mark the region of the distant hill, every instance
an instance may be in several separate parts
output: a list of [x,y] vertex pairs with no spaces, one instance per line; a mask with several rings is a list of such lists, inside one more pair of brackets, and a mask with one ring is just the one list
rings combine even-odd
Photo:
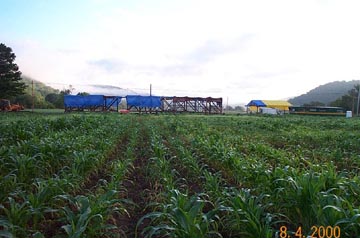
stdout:
[[31,78],[31,77],[24,75],[22,75],[22,80],[27,86],[26,90],[25,91],[26,94],[32,95],[32,82],[34,86],[34,94],[39,94],[43,97],[47,97],[45,96],[51,93],[59,93],[59,90],[58,90],[46,85],[46,84],[39,81]]
[[[34,102],[34,108],[63,108],[63,97],[59,90],[47,85],[44,83],[22,74],[22,80],[27,86],[23,94],[15,97],[9,98],[11,102],[20,104],[25,106],[25,108],[32,108]],[[138,95],[140,94],[132,90],[124,89],[119,87],[107,85],[80,85],[75,87],[72,93],[74,95],[85,92],[94,95],[119,96],[134,95]]]
[[85,86],[77,86],[75,89],[76,91],[87,92],[90,94],[98,95],[117,96],[136,95],[140,94],[132,90],[126,89],[119,87],[108,85],[87,85]]
[[291,104],[296,105],[302,105],[307,103],[316,102],[320,102],[326,104],[324,105],[328,105],[329,103],[334,101],[340,97],[348,93],[348,91],[352,89],[355,85],[360,83],[360,80],[353,80],[351,81],[336,81],[321,85],[311,90],[305,94],[292,98],[288,100]]
[[[80,86],[75,86],[75,90],[74,90],[73,94],[77,94],[77,92],[86,92],[90,94],[96,95],[119,96],[134,95],[138,95],[140,94],[132,90],[126,89],[119,87],[108,85],[82,85]],[[32,82],[34,82],[34,92],[35,94],[39,94],[44,97],[49,94],[54,93],[60,93],[60,90],[52,88],[51,86],[48,86],[44,83],[25,75],[22,75],[23,82],[28,86],[25,91],[25,93],[31,95],[32,93]]]

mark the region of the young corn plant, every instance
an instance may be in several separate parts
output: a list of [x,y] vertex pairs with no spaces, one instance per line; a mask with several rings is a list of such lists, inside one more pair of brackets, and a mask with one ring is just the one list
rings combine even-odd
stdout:
[[205,184],[204,185],[205,189],[210,196],[210,197],[215,198],[219,198],[223,197],[223,193],[224,189],[223,185],[224,181],[219,172],[214,174],[208,171],[209,170],[205,170],[204,169],[203,174],[205,180]]
[[20,237],[25,237],[27,234],[27,225],[31,218],[31,212],[28,201],[17,201],[12,197],[8,197],[8,201],[4,204],[0,204],[0,228],[8,233],[9,233],[15,237],[19,236]]
[[[62,218],[67,224],[62,226],[62,227],[69,237],[82,237],[86,236],[91,237],[106,237],[114,231],[119,231],[117,227],[111,222],[113,217],[121,214],[125,214],[129,215],[124,204],[133,206],[133,203],[125,199],[118,199],[119,191],[113,189],[116,181],[113,183],[108,183],[97,189],[98,194],[85,196],[81,195],[74,197],[67,195],[62,195],[58,197],[70,204],[62,208],[61,207],[63,218]],[[121,181],[117,181],[118,184],[116,188],[120,188]]]
[[277,189],[275,189],[276,196],[275,197],[276,204],[284,213],[289,219],[291,223],[295,226],[301,225],[305,230],[310,231],[312,226],[315,224],[319,224],[322,214],[322,207],[320,201],[323,192],[325,188],[326,178],[317,173],[311,171],[301,174],[293,171],[294,175],[289,176],[285,179],[279,179],[274,182],[279,185]]
[[190,197],[186,194],[184,194],[177,190],[171,190],[169,196],[170,196],[170,200],[168,204],[162,204],[162,208],[160,212],[153,212],[146,215],[140,219],[137,226],[138,226],[146,219],[150,219],[152,224],[143,230],[143,234],[146,237],[154,237],[162,236],[178,238],[191,238],[214,237],[222,237],[218,230],[218,226],[219,218],[217,214],[219,212],[215,209],[211,209],[205,212],[205,206],[213,207],[213,205],[207,200],[205,195],[194,195]]
[[[93,234],[93,235],[102,230],[102,225],[104,218],[101,213],[94,213],[90,202],[89,198],[85,196],[78,196],[74,198],[69,196],[59,196],[61,197],[69,202],[69,206],[66,206],[62,208],[63,213],[65,217],[66,224],[62,226],[69,238],[79,238],[84,236],[88,232]],[[91,223],[91,226],[88,224]]]
[[[150,162],[148,165],[148,174],[154,181],[158,180],[165,190],[170,190],[175,188],[176,178],[176,171],[171,168],[171,164],[174,157],[169,156],[168,150],[161,141],[158,136],[152,136],[152,148],[154,157],[150,158]],[[153,173],[153,171],[157,171],[157,173]]]
[[61,188],[52,186],[52,184],[45,181],[37,181],[34,185],[34,191],[29,193],[21,193],[20,195],[23,200],[28,202],[28,206],[30,211],[31,217],[32,228],[37,229],[40,222],[45,220],[45,214],[54,214],[59,210],[51,208],[52,201],[54,201],[55,196],[62,192]]
[[272,204],[267,200],[268,196],[269,195],[263,194],[259,196],[254,196],[249,193],[251,192],[247,190],[243,190],[239,191],[235,190],[231,193],[225,195],[227,196],[225,204],[227,205],[230,211],[224,218],[222,222],[227,225],[223,228],[229,237],[242,237],[255,238],[259,237],[266,238],[273,238],[274,232],[271,226],[275,223],[275,216],[267,211]]
[[360,235],[360,206],[356,207],[355,207],[350,203],[345,201],[345,208],[340,212],[345,213],[345,218],[339,220],[334,224],[339,226],[342,227],[342,233],[346,237],[359,237]]

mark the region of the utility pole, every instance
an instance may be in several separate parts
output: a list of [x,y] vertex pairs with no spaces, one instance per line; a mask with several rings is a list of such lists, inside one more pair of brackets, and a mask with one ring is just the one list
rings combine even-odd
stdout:
[[150,84],[150,96],[152,96],[152,84]]

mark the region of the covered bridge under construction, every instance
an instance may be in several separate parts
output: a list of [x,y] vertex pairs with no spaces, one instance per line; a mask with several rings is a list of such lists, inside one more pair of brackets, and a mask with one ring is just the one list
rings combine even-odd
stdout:
[[193,113],[216,114],[222,114],[222,98],[215,98],[209,97],[205,98],[199,97],[171,97],[128,95],[124,97],[120,96],[90,95],[86,96],[76,95],[64,95],[64,102],[65,112],[78,111],[119,111],[122,99],[126,99],[126,110],[128,111],[149,113],[166,112],[179,113],[186,112]]

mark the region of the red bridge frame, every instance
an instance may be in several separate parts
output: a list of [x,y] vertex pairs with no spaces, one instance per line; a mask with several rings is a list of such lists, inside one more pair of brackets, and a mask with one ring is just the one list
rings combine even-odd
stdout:
[[185,112],[193,113],[216,114],[222,114],[222,98],[213,98],[209,97],[205,98],[197,97],[162,97],[162,104],[161,111],[166,112],[180,113]]

